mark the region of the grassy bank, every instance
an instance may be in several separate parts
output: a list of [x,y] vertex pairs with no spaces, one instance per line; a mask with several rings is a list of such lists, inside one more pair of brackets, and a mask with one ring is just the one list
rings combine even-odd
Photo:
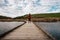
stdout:
[[[31,14],[32,16],[32,21],[36,21],[47,22],[53,22],[60,21],[60,13],[46,13],[44,14]],[[0,17],[0,21],[23,21],[27,20],[27,15],[23,15],[25,16],[20,16],[13,18],[6,17],[6,20],[5,18],[4,20],[5,17]]]
[[39,18],[52,18],[52,17],[56,18],[60,18],[60,13],[47,13],[45,14],[32,14],[32,17]]
[[53,22],[60,21],[60,13],[48,13],[44,14],[32,14],[32,21],[36,21],[47,22]]

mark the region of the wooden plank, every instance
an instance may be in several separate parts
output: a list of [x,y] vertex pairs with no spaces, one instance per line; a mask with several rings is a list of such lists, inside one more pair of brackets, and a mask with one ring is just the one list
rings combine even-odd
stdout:
[[49,38],[44,32],[39,29],[31,22],[29,24],[28,22],[21,27],[8,34],[3,38],[1,39],[4,40],[15,40],[19,39],[20,40],[53,40]]

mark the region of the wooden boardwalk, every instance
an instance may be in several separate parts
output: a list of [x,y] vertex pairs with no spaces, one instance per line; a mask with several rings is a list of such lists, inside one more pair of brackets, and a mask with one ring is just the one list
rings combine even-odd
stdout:
[[47,36],[44,32],[37,27],[36,26],[36,25],[31,22],[32,23],[27,23],[13,31],[8,34],[4,37],[3,36],[2,40],[53,40]]

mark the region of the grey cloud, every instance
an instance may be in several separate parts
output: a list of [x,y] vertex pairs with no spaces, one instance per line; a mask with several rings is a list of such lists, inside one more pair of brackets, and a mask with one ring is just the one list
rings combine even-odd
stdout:
[[[19,16],[26,14],[30,12],[33,13],[37,13],[50,12],[55,11],[53,12],[58,11],[60,10],[60,1],[58,0],[1,0],[0,3],[0,11],[2,14],[6,14],[7,17],[8,15],[12,17],[18,16],[21,15]],[[18,13],[18,14],[17,15],[17,13]]]

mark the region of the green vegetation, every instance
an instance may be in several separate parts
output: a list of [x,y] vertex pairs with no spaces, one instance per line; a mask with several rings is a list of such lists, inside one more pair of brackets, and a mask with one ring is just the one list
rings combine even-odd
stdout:
[[2,16],[0,16],[0,19],[12,19],[10,17]]
[[47,13],[45,14],[32,14],[32,17],[37,18],[45,18],[52,17],[56,17],[60,18],[60,13]]
[[18,16],[18,17],[13,18],[15,19],[24,19],[26,17],[22,16]]
[[[44,14],[31,14],[32,16],[32,18],[47,18],[52,17],[50,18],[55,17],[56,17],[60,18],[60,13],[46,13]],[[27,17],[27,15],[23,15],[25,16],[20,16],[13,18],[16,19],[26,19]],[[0,16],[0,19],[12,19],[12,18],[4,16]]]
[[[60,13],[46,13],[44,14],[31,14],[32,16],[32,18],[47,18],[52,17],[50,18],[55,17],[56,17],[60,18]],[[25,16],[20,16],[13,19],[26,19],[27,17],[27,15],[23,15]]]
[[[46,22],[53,22],[60,21],[60,13],[46,13],[44,14],[31,14],[32,16],[32,21],[36,21],[39,22],[37,21]],[[0,21],[25,21],[27,19],[27,15],[22,15],[24,16],[20,16],[13,18],[8,17],[4,16],[0,16]],[[10,20],[7,20],[8,19]]]

